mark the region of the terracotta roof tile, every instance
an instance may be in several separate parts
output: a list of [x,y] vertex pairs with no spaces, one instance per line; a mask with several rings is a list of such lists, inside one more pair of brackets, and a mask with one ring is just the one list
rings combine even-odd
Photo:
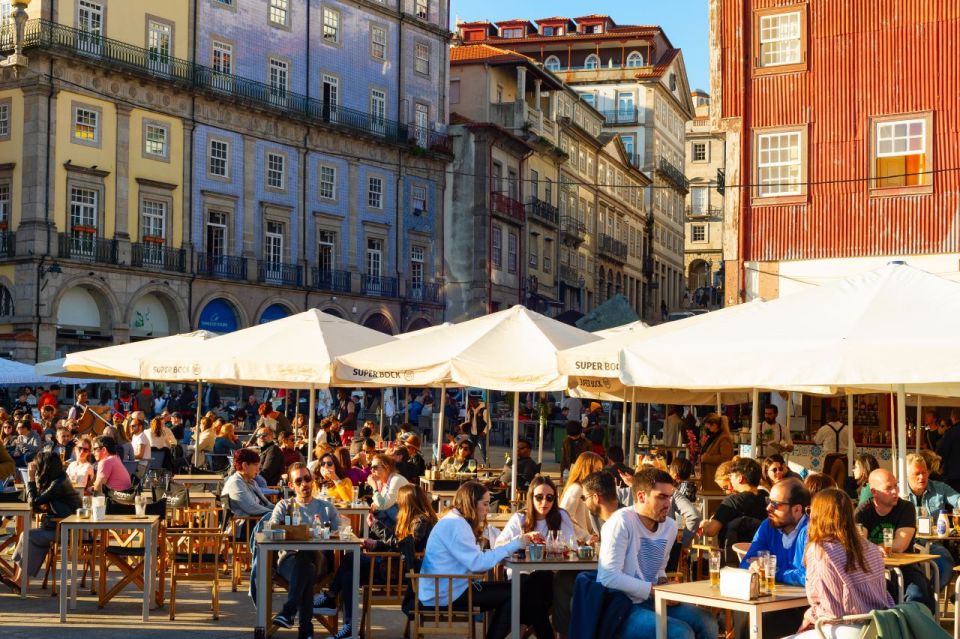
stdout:
[[661,77],[667,71],[669,67],[681,50],[676,48],[667,50],[661,57],[657,64],[652,67],[645,68],[638,72],[634,77],[639,78],[654,78]]
[[536,61],[529,57],[519,53],[486,44],[468,44],[470,45],[456,46],[451,49],[450,60],[451,64],[456,63],[479,62],[490,62],[494,61],[501,62],[523,62],[536,64]]

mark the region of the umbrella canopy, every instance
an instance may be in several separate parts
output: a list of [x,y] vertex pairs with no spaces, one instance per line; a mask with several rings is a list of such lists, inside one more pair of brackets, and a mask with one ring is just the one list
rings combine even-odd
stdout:
[[650,327],[645,323],[639,320],[638,321],[632,322],[616,327],[595,331],[592,333],[595,335],[602,338],[606,338],[623,333],[629,333],[643,330]]
[[[624,384],[647,387],[709,390],[771,388],[802,390],[804,386],[816,385],[840,392],[894,392],[901,390],[927,395],[960,396],[960,341],[956,337],[955,317],[960,311],[960,284],[899,263],[892,263],[878,269],[761,304],[750,304],[741,312],[707,314],[703,320],[625,347],[621,354],[620,379]],[[708,352],[710,361],[727,365],[697,366]]]
[[446,327],[423,331],[391,343],[337,357],[336,378],[345,384],[400,385],[420,387],[448,385],[467,386],[507,391],[561,390],[566,387],[566,378],[558,371],[556,355],[558,351],[580,344],[599,341],[596,336],[539,314],[518,305],[509,309]]
[[37,364],[35,371],[53,371],[57,365],[64,376],[71,377],[105,377],[117,379],[149,379],[161,381],[177,381],[190,382],[199,379],[192,367],[183,360],[174,360],[152,370],[145,376],[144,369],[149,368],[151,364],[173,352],[188,353],[206,341],[218,336],[210,331],[199,330],[193,332],[71,353],[62,359]]
[[240,384],[251,386],[279,386],[292,389],[306,389],[328,386],[331,381],[331,364],[336,356],[393,341],[393,337],[315,309],[305,312],[224,335],[205,343],[178,350],[171,348],[161,357],[152,359],[141,367],[142,378],[155,378],[155,372],[161,372],[175,366],[188,366],[195,374],[194,379],[203,379],[213,383]]
[[54,376],[43,375],[37,372],[34,365],[22,363],[5,359],[0,359],[0,385],[11,385],[15,384],[28,385],[68,384],[77,383],[73,380],[69,380]]

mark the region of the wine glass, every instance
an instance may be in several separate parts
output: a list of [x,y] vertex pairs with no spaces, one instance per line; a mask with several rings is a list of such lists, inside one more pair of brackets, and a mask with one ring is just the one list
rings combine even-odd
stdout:
[[474,459],[470,459],[468,462],[468,471],[471,473],[475,473],[477,469],[477,461]]

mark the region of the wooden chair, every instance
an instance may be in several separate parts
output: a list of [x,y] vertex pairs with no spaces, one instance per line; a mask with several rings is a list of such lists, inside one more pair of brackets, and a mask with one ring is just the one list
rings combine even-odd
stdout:
[[214,621],[219,617],[220,570],[226,551],[226,540],[222,530],[218,527],[213,529],[207,528],[188,528],[168,529],[166,533],[167,561],[170,567],[170,602],[169,619],[174,621],[176,610],[176,589],[178,582],[189,581],[210,582],[212,589],[212,608]]
[[[371,560],[368,575],[361,575],[362,590],[361,619],[360,624],[361,632],[366,639],[371,637],[370,630],[372,613],[371,606],[377,605],[388,606],[398,605],[402,603],[406,585],[403,570],[403,559],[400,553],[394,552],[364,552]],[[385,583],[376,583],[376,566],[378,558],[386,573]]]
[[[56,597],[58,593],[57,587],[58,563],[60,559],[60,525],[58,521],[54,540],[48,549],[45,559],[46,567],[41,588],[46,589],[49,582],[51,585],[51,596]],[[80,587],[85,587],[88,572],[93,574],[93,568],[96,557],[95,546],[93,538],[86,534],[80,540],[78,561],[83,565],[83,570]],[[91,595],[96,592],[96,582],[91,575],[90,588]]]
[[[98,608],[102,608],[130,583],[143,590],[144,586],[145,539],[142,531],[129,531],[125,534],[118,530],[106,530],[95,533],[99,540],[94,542],[94,551],[99,562]],[[165,577],[165,553],[163,552],[166,527],[166,501],[162,501],[146,504],[146,514],[160,516],[157,550],[155,558],[158,564],[157,574],[159,581],[159,586],[156,591],[156,605],[163,605]],[[108,573],[111,567],[118,568],[123,575],[108,591],[107,586]]]
[[420,581],[431,581],[435,592],[439,592],[441,583],[445,585],[447,592],[452,592],[454,581],[467,580],[467,603],[465,609],[455,609],[452,600],[443,606],[437,602],[430,606],[426,606],[419,601],[419,597],[414,596],[413,621],[413,639],[421,639],[428,636],[459,636],[468,639],[476,639],[476,615],[481,612],[474,608],[472,595],[475,582],[484,580],[486,576],[479,574],[454,575],[450,574],[418,574],[411,571],[408,575],[415,593],[420,591]]
[[249,570],[252,560],[249,542],[253,530],[262,517],[255,516],[242,516],[234,514],[234,507],[230,497],[224,496],[224,519],[223,528],[227,544],[230,552],[232,573],[231,583],[233,592],[237,591],[242,579],[242,571]]

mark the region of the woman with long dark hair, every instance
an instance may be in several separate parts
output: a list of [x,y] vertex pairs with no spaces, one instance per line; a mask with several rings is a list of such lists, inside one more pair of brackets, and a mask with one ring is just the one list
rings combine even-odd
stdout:
[[[804,620],[795,639],[814,639],[820,635],[814,627],[818,619],[868,613],[873,610],[891,608],[895,603],[886,588],[883,555],[879,547],[860,536],[857,529],[851,500],[842,490],[829,488],[816,493],[812,498],[808,532],[808,543],[804,556],[806,571],[805,589],[811,605],[804,615]],[[862,624],[845,623],[824,625],[824,631],[828,639],[855,639],[860,636]]]
[[350,503],[353,499],[353,484],[344,472],[335,453],[329,452],[322,455],[317,463],[316,482],[317,488],[315,492],[326,488],[329,501],[334,502],[343,502]]
[[[484,485],[476,481],[466,481],[455,493],[452,506],[435,525],[427,541],[421,574],[466,574],[486,572],[516,551],[525,547],[537,533],[527,532],[501,546],[485,551],[481,549],[480,541],[483,536],[490,507],[490,493]],[[473,606],[483,611],[493,611],[488,625],[486,639],[504,639],[510,632],[510,582],[484,582],[481,589],[473,591]],[[434,581],[419,581],[418,599],[426,606],[446,606],[452,601],[455,608],[462,610],[466,608],[468,581],[453,580],[452,587],[447,580],[440,580],[438,588],[434,589]],[[531,623],[525,607],[520,613],[523,623]]]
[[21,571],[26,570],[30,576],[35,577],[40,570],[50,545],[55,539],[57,521],[75,513],[82,505],[81,495],[76,491],[68,478],[59,455],[51,452],[41,452],[28,466],[28,479],[27,488],[28,500],[33,510],[44,513],[40,528],[32,530],[29,539],[28,565],[22,566],[22,536],[18,542],[13,557],[16,567],[12,580],[3,577],[3,582],[18,593]]
[[872,494],[869,486],[868,479],[871,472],[879,468],[879,464],[876,458],[872,455],[867,453],[857,455],[854,466],[853,473],[857,488],[857,498],[859,505],[872,499]]

